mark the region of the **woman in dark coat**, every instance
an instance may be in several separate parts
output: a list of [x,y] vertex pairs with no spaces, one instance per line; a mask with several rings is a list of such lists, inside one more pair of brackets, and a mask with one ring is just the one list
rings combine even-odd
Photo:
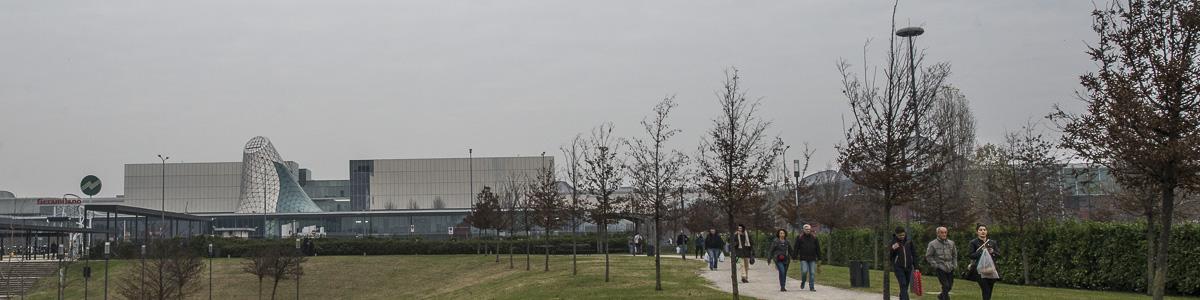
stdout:
[[970,241],[969,248],[972,251],[969,256],[971,261],[968,273],[969,279],[974,280],[979,284],[983,300],[990,300],[995,283],[1000,278],[983,278],[978,271],[978,262],[984,253],[986,248],[986,253],[991,256],[993,263],[1001,256],[997,241],[988,238],[988,228],[982,224],[978,224],[976,228],[977,238]]
[[789,252],[791,248],[787,240],[787,231],[783,229],[779,229],[776,233],[776,238],[772,242],[770,248],[770,254],[769,258],[774,261],[779,276],[780,292],[787,292],[785,286],[789,264],[792,257]]

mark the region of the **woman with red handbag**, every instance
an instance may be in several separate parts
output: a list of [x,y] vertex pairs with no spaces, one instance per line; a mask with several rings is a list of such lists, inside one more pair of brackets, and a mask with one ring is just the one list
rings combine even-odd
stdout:
[[789,243],[787,240],[787,231],[783,229],[779,229],[776,233],[776,239],[771,244],[770,251],[771,257],[774,261],[779,275],[780,291],[785,292],[787,291],[785,285],[787,277],[786,276],[791,258],[789,251],[791,248]]

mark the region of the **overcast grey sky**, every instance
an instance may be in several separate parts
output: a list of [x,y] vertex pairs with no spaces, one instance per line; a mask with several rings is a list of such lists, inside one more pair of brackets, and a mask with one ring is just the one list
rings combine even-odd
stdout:
[[[823,167],[837,158],[833,146],[842,140],[841,116],[848,112],[835,64],[842,57],[860,66],[866,39],[876,39],[867,58],[879,63],[889,33],[890,3],[876,0],[824,1],[203,1],[2,1],[0,9],[0,188],[24,196],[52,196],[77,192],[81,176],[94,173],[106,182],[101,197],[123,193],[123,164],[156,162],[155,153],[169,154],[175,162],[239,161],[241,145],[257,134],[270,137],[283,157],[313,170],[317,179],[345,179],[350,159],[447,157],[464,156],[474,147],[476,156],[551,155],[574,135],[610,120],[624,137],[640,133],[638,123],[664,95],[675,94],[680,105],[671,122],[684,130],[676,146],[690,153],[718,110],[714,93],[720,86],[724,67],[738,66],[751,96],[763,98],[764,117],[774,121],[773,130],[789,143],[809,142],[818,149],[813,167]],[[1077,111],[1078,76],[1095,68],[1083,51],[1092,38],[1089,1],[907,1],[899,6],[898,23],[925,26],[926,34],[917,40],[932,60],[952,62],[951,82],[967,94],[977,118],[979,142],[998,141],[1004,131],[1045,115],[1055,102]],[[793,147],[789,160],[800,153]]]

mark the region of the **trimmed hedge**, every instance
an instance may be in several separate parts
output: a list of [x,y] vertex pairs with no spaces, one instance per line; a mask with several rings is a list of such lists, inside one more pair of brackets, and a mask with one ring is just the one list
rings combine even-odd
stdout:
[[[1097,290],[1144,292],[1146,285],[1146,257],[1145,224],[1132,223],[1066,222],[1026,230],[1029,248],[1030,284],[1042,286]],[[1200,295],[1200,225],[1190,224],[1173,227],[1170,247],[1167,289],[1169,293],[1188,295]],[[824,262],[844,266],[851,260],[875,261],[873,251],[879,251],[879,260],[886,259],[882,245],[877,246],[870,229],[849,229],[820,234]],[[997,261],[1003,282],[1017,284],[1022,280],[1021,257],[1014,227],[989,226],[989,236],[1000,243],[1000,249],[1004,255]],[[914,241],[923,272],[932,272],[931,268],[923,262],[926,243],[935,238],[934,227],[915,224],[909,226],[908,234]],[[959,251],[959,270],[965,269],[968,264],[969,243],[974,237],[974,231],[951,231],[949,238],[955,241]],[[831,245],[833,249],[832,253],[825,253]],[[886,237],[890,242],[891,230]]]
[[[475,254],[481,249],[494,249],[498,242],[494,239],[450,240],[435,240],[384,238],[322,238],[313,240],[318,255],[412,255]],[[203,237],[189,239],[173,239],[174,242],[184,243],[197,254],[207,255],[207,244],[213,243],[218,256],[227,257],[244,257],[258,249],[266,247],[294,247],[296,243],[295,239],[255,240]],[[547,239],[535,238],[529,240],[530,250],[532,254],[544,254],[545,250],[540,245],[551,245],[551,254],[571,254],[573,240],[569,237],[558,236]],[[118,243],[113,245],[114,258],[135,259],[140,257],[140,244],[132,243]],[[524,238],[500,240],[501,252],[506,254],[510,246],[514,253],[524,254],[526,243]],[[574,241],[578,243],[578,252],[582,254],[595,253],[597,238],[593,236],[580,236]],[[625,236],[614,236],[609,238],[609,253],[620,253],[629,251]],[[103,259],[103,247],[92,247],[92,259]]]

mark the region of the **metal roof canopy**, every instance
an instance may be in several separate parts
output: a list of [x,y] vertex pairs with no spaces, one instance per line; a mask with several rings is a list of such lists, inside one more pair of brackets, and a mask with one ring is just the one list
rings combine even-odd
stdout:
[[164,212],[160,210],[156,210],[129,206],[110,204],[89,204],[84,206],[86,211],[114,213],[120,215],[128,215],[148,217],[160,217],[164,216],[168,219],[173,220],[200,221],[209,221],[209,218],[201,217],[189,214],[170,212]]
[[25,232],[29,231],[40,232],[67,233],[106,233],[111,232],[106,230],[82,228],[41,225],[26,223],[13,222],[10,220],[4,220],[0,219],[0,232]]
[[[295,213],[267,213],[265,215],[272,218],[283,217],[351,217],[374,216],[427,215],[462,214],[464,213],[468,214],[472,211],[469,209],[416,209],[414,210],[387,210],[353,211],[323,212]],[[203,218],[216,217],[255,217],[260,218],[264,216],[262,213],[198,213],[196,216]]]

